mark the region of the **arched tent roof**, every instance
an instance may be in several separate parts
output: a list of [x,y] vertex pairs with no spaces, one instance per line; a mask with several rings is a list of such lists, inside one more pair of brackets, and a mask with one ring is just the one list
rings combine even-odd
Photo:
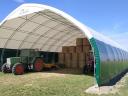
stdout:
[[[5,48],[14,49],[33,49],[37,48],[43,51],[56,52],[61,52],[62,46],[71,46],[76,44],[75,42],[76,38],[87,37],[90,42],[90,43],[93,48],[95,60],[96,68],[96,75],[95,75],[98,85],[108,82],[114,77],[127,68],[128,68],[127,61],[128,63],[128,51],[124,48],[109,38],[101,34],[86,26],[67,14],[55,8],[49,6],[38,4],[23,4],[11,13],[1,22],[0,27],[0,48],[2,48],[7,49]],[[3,57],[4,51],[3,49],[1,56],[2,59]],[[117,65],[115,66],[116,63]],[[110,71],[107,70],[109,69]]]
[[[51,51],[55,52],[56,51],[60,51],[62,46],[68,46],[73,45],[75,44],[74,39],[78,37],[84,37],[85,34],[82,33],[86,30],[86,35],[88,35],[87,37],[91,38],[92,36],[85,26],[70,16],[63,12],[59,10],[45,5],[35,4],[23,4],[6,17],[2,23],[1,24],[1,29],[0,27],[1,34],[0,39],[1,43],[0,47],[5,48],[13,48],[17,49],[24,48],[38,48],[42,50],[43,51]],[[81,31],[84,30],[83,32]]]
[[115,46],[121,48],[118,44],[102,35],[89,28],[78,21],[72,17],[65,13],[55,8],[49,6],[38,4],[24,4],[22,5],[16,9],[5,18],[0,25],[0,48],[10,48],[14,49],[31,48],[38,48],[42,50],[43,51],[52,51],[57,52],[61,51],[61,47],[66,45],[67,46],[75,45],[75,39],[81,37],[86,37],[89,39],[93,37],[101,41],[103,41],[113,46]]

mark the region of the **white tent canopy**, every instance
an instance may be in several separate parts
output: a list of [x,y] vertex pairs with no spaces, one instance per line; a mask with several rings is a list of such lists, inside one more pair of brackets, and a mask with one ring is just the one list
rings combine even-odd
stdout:
[[55,8],[49,6],[37,4],[24,4],[22,5],[16,9],[5,18],[0,25],[0,48],[20,49],[37,49],[37,48],[43,51],[58,52],[60,52],[63,45],[64,46],[70,46],[75,45],[75,42],[76,38],[85,37],[86,37],[89,39],[90,39],[94,36],[95,38],[105,42],[113,46],[117,46],[121,48],[118,44],[102,35],[87,27],[81,23],[76,20],[72,17],[65,13]]

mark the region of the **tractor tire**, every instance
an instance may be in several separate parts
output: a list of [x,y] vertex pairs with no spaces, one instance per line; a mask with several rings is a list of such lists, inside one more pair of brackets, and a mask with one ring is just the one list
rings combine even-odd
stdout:
[[41,72],[43,68],[43,60],[40,58],[36,58],[36,59],[33,65],[33,70],[36,72]]
[[12,68],[12,73],[16,75],[20,75],[24,74],[24,65],[21,63],[16,63]]
[[3,73],[8,73],[8,69],[6,65],[8,65],[6,63],[2,65],[1,70]]

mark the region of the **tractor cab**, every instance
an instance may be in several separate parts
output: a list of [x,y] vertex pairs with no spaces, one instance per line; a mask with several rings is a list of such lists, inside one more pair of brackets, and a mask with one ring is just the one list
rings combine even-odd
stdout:
[[22,49],[20,53],[21,62],[25,64],[30,64],[34,63],[35,59],[39,57],[41,58],[38,51],[37,51],[33,49]]

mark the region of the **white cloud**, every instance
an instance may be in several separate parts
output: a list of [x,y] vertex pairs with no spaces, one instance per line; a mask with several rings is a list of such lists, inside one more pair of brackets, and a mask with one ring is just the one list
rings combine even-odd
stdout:
[[121,45],[127,49],[128,49],[128,43],[127,45],[128,41],[128,32],[122,32],[124,33],[113,34],[115,35],[110,35],[111,38],[116,41]]
[[123,23],[120,22],[118,23],[113,24],[112,28],[108,30],[109,29],[105,29],[100,32],[102,33],[109,37],[118,43],[123,47],[127,49],[128,49],[128,32],[121,32],[121,30],[123,27]]
[[24,3],[26,1],[24,0],[12,0],[18,3]]
[[117,24],[119,23],[113,25],[113,30],[115,31],[119,29],[121,25],[122,24]]

